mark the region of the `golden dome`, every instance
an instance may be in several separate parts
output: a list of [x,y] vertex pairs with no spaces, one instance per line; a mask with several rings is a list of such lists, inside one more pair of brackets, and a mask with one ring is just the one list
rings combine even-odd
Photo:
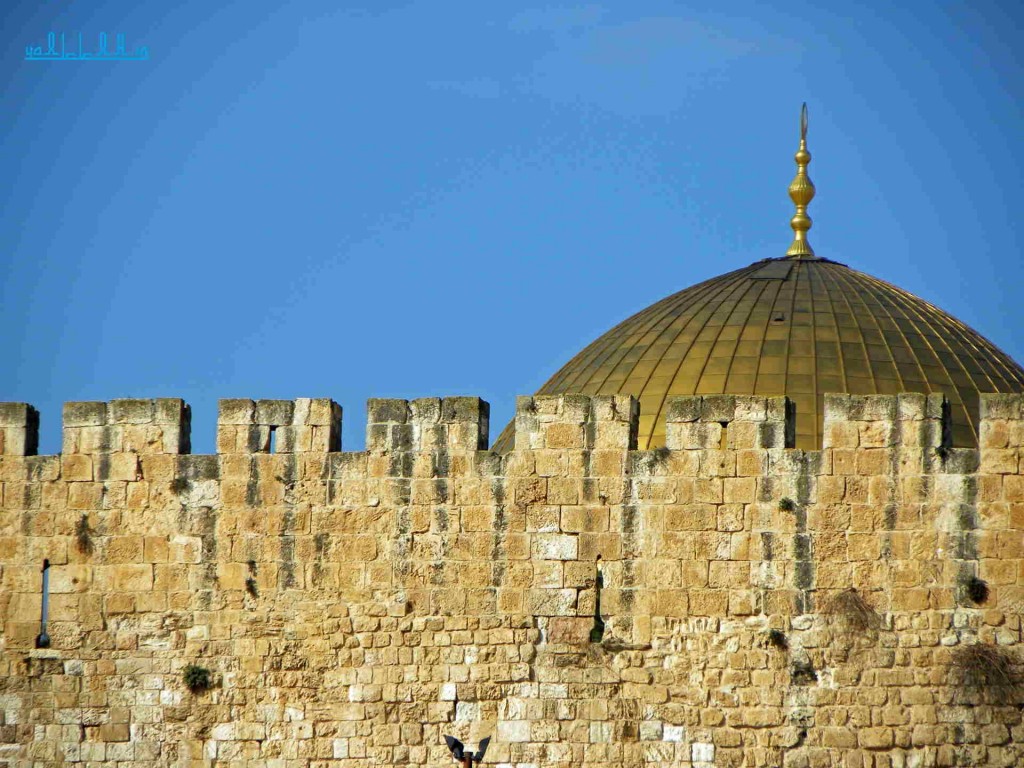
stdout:
[[[675,293],[617,325],[578,353],[536,393],[630,394],[640,398],[639,449],[649,449],[665,445],[664,408],[669,395],[719,394],[787,396],[796,403],[797,448],[821,448],[824,394],[945,393],[952,406],[954,445],[969,446],[976,441],[978,394],[985,392],[1024,392],[1024,370],[988,340],[953,317],[925,301],[886,282],[825,258],[791,258],[766,259]],[[508,426],[494,446],[499,451],[511,448],[512,433]]]
[[[796,405],[796,448],[815,449],[822,445],[824,394],[942,393],[950,400],[954,446],[976,444],[979,392],[1024,392],[1024,369],[980,334],[928,302],[881,280],[816,255],[806,236],[813,223],[806,210],[816,191],[807,171],[811,156],[807,148],[807,104],[801,109],[799,149],[794,157],[798,171],[788,190],[797,211],[790,222],[795,236],[785,258],[766,259],[673,294],[619,324],[585,348],[538,390],[537,394],[629,394],[640,399],[639,449],[657,448],[665,444],[664,410],[667,396],[709,394],[788,396]],[[510,423],[495,442],[497,452],[511,449],[514,433]]]

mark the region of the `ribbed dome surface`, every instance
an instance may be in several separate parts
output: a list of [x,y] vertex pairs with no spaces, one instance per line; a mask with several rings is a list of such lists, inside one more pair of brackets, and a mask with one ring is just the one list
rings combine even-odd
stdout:
[[[641,411],[638,448],[647,449],[664,445],[663,409],[668,395],[718,394],[788,396],[797,404],[797,448],[821,448],[824,394],[944,393],[952,403],[954,445],[975,445],[978,396],[979,392],[1024,392],[1024,370],[988,340],[948,314],[908,292],[839,263],[823,259],[782,259],[766,259],[675,293],[617,325],[578,353],[536,393],[631,394],[640,398]],[[508,450],[513,435],[508,427],[495,443],[495,450]]]

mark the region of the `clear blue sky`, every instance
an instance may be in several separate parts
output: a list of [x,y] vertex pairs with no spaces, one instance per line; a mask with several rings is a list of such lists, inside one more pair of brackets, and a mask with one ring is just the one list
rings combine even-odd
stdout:
[[[810,239],[819,254],[881,277],[942,306],[1023,362],[1024,11],[1015,2],[875,3],[647,2],[545,5],[469,2],[202,2],[36,2],[4,5],[2,212],[0,231],[0,400],[31,401],[42,413],[41,453],[60,451],[60,404],[68,400],[177,396],[192,404],[194,451],[213,452],[217,398],[330,396],[345,408],[344,448],[362,448],[366,398],[477,394],[492,403],[492,440],[513,412],[515,395],[531,393],[587,342],[636,310],[698,281],[786,251],[800,102],[810,104],[811,176],[817,186]],[[42,44],[48,31],[95,39],[103,30],[149,48],[146,62],[25,62],[24,46]]]

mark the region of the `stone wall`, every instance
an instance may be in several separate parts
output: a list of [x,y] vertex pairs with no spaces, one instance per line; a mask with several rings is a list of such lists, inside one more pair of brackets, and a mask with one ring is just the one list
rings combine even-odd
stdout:
[[[516,450],[503,457],[487,451],[488,406],[477,398],[369,401],[366,452],[339,452],[341,409],[329,400],[221,401],[216,456],[189,455],[189,408],[175,399],[66,404],[62,455],[34,456],[39,415],[25,403],[0,406],[0,765],[291,766],[452,765],[441,738],[449,733],[473,744],[492,735],[485,762],[509,766],[694,766],[885,768],[920,766],[1018,766],[1024,764],[1023,700],[1017,679],[1024,605],[1024,396],[984,396],[979,450],[948,448],[941,396],[828,397],[822,451],[792,450],[793,410],[784,398],[678,397],[667,408],[667,448],[635,451],[638,407],[632,397],[520,397],[516,418]],[[50,560],[50,648],[38,649],[42,560]],[[210,671],[210,689],[191,692],[183,681],[189,664]]]

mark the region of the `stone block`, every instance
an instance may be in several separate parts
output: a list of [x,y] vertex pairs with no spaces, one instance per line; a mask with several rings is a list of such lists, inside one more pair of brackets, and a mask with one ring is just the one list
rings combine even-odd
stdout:
[[367,401],[367,424],[382,424],[393,423],[404,424],[408,422],[410,415],[409,401],[400,399],[382,399],[372,398]]
[[489,404],[478,397],[449,397],[441,400],[440,422],[449,425],[448,436],[450,449],[475,451],[487,449],[489,437]]
[[0,403],[0,455],[17,456],[34,456],[38,451],[39,415],[35,408],[25,403]]
[[147,399],[115,399],[110,402],[108,413],[108,424],[149,424],[153,422],[155,409],[153,400]]
[[128,723],[105,723],[99,726],[99,740],[106,742],[128,742],[130,739],[130,728]]
[[998,449],[991,448],[980,451],[980,470],[981,474],[1004,475],[1017,475],[1019,470],[1019,457],[1020,451],[1015,449]]
[[767,404],[767,399],[763,397],[753,396],[735,396],[735,413],[734,420],[740,422],[762,422],[766,420],[768,415]]
[[[294,424],[302,423],[313,426],[340,426],[343,416],[343,409],[339,404],[328,398],[298,398],[295,402]],[[299,416],[304,417],[300,423]]]
[[733,450],[740,450],[763,447],[765,426],[774,426],[761,422],[754,422],[734,421],[729,423],[726,433],[726,447]]
[[478,423],[489,415],[489,404],[477,397],[467,397],[447,397],[442,399],[441,406],[440,421],[444,423]]
[[693,422],[669,422],[666,426],[666,447],[670,450],[698,450],[717,449],[722,443],[722,426],[717,423],[706,423],[699,421]]
[[1017,420],[1024,419],[1024,395],[1018,394],[1007,394],[981,393],[979,400],[980,419],[983,421],[996,419]]
[[562,395],[553,395],[536,396],[537,402],[551,397],[557,414],[560,421],[581,423],[589,419],[591,408],[591,397],[581,394],[566,394]]
[[249,425],[254,423],[255,411],[255,402],[247,399],[220,399],[218,403],[218,425]]
[[441,399],[436,397],[415,399],[409,402],[410,412],[409,417],[412,422],[422,427],[429,425],[435,425],[441,423]]
[[294,411],[294,402],[287,400],[261,400],[255,402],[254,416],[255,424],[278,427],[292,424]]
[[693,763],[713,763],[715,759],[715,745],[710,743],[694,742],[691,745],[691,759]]
[[724,423],[730,422],[735,418],[736,408],[736,397],[729,395],[707,395],[702,398],[700,417],[700,421]]
[[501,742],[511,743],[522,742],[526,742],[530,740],[530,721],[522,720],[514,721],[499,721],[497,725],[497,740]]
[[72,427],[102,426],[107,424],[107,416],[108,406],[106,402],[66,402],[63,407],[63,424],[65,428]]
[[5,427],[19,427],[24,428],[29,418],[29,412],[35,409],[26,403],[0,402],[0,428]]
[[104,460],[108,463],[109,468],[106,479],[116,481],[135,481],[140,479],[140,468],[138,455],[134,453],[114,453]]
[[927,416],[927,395],[916,393],[900,393],[897,397],[897,416],[900,420],[909,421],[919,421],[924,420]]
[[154,400],[154,423],[161,424],[179,424],[190,419],[190,408],[184,401],[178,398],[158,398]]
[[545,425],[543,429],[544,447],[551,449],[582,449],[584,445],[584,429],[582,424],[557,422]]
[[830,420],[825,422],[823,437],[823,447],[837,449],[854,449],[859,445],[860,435],[859,423],[855,422]]
[[638,418],[639,412],[637,409],[637,418],[630,421],[597,421],[593,449],[608,449],[615,448],[627,450],[636,450],[638,434]]
[[545,560],[576,560],[578,549],[578,540],[576,536],[557,534],[549,534],[541,533],[533,537],[533,556],[538,559]]
[[527,593],[527,611],[536,616],[568,616],[575,615],[576,610],[577,590],[573,589],[529,589]]
[[871,727],[867,728],[862,728],[857,731],[857,738],[860,746],[866,749],[888,749],[892,747],[894,742],[893,732],[890,728],[876,727]]
[[698,396],[668,396],[665,403],[666,423],[686,423],[699,421],[702,413],[702,398]]
[[925,413],[925,418],[931,420],[948,420],[950,415],[950,403],[944,394],[930,394],[926,396]]
[[553,617],[548,624],[547,642],[556,644],[583,645],[589,642],[590,633],[594,623],[593,617]]
[[883,421],[858,422],[859,446],[865,448],[880,448],[893,446],[897,437],[892,427],[892,422]]
[[0,429],[0,455],[21,456],[29,455],[28,445],[29,441],[28,429],[17,427],[5,427]]
[[153,567],[148,564],[133,564],[112,566],[112,586],[115,590],[125,592],[138,592],[151,590],[153,586]]

